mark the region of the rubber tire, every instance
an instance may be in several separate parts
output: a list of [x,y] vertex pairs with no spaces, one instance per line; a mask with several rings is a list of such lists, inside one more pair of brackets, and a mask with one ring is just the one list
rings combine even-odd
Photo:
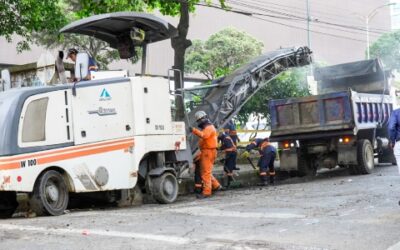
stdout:
[[312,161],[304,156],[305,155],[301,155],[298,159],[298,168],[297,175],[300,177],[314,177],[316,174],[316,170],[312,165]]
[[[168,204],[172,203],[177,199],[179,188],[178,182],[175,175],[171,173],[167,172],[165,172],[165,173],[158,177],[152,178],[152,182],[151,189],[152,196],[158,203],[163,204]],[[171,186],[166,186],[166,185],[170,185]],[[169,189],[171,190],[166,190]]]
[[[54,170],[50,170],[45,172],[36,180],[33,192],[31,195],[29,203],[31,211],[37,213],[35,214],[39,216],[46,215],[58,216],[63,214],[68,205],[69,199],[69,195],[67,185],[63,176],[58,172]],[[53,182],[54,185],[57,186],[59,200],[58,198],[57,204],[52,204],[47,200],[45,187],[49,182]]]
[[17,208],[18,206],[16,192],[7,191],[4,191],[0,192],[0,218],[3,219],[12,217],[12,216]]
[[352,166],[351,171],[352,173],[357,174],[371,174],[375,166],[374,165],[374,151],[371,143],[369,140],[363,139],[364,140],[359,140],[357,143],[357,155],[358,165],[356,166]]

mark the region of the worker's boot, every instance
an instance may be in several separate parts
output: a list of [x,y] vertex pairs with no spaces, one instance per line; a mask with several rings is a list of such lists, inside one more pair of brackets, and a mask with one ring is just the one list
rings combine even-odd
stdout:
[[259,186],[267,186],[268,184],[267,177],[267,173],[265,172],[260,172],[260,182],[256,185]]
[[268,182],[264,181],[260,181],[262,182],[257,183],[257,186],[268,186]]
[[228,189],[233,181],[233,176],[228,176],[228,180],[227,187]]
[[275,176],[274,175],[270,175],[269,178],[270,185],[274,185],[275,183]]
[[256,185],[259,186],[268,186],[268,182],[265,176],[263,176],[260,178],[260,182]]
[[196,198],[199,199],[206,199],[211,197],[208,195],[204,195],[200,193],[201,194],[196,194]]
[[200,184],[196,183],[194,187],[194,193],[197,194],[201,194],[202,192],[202,188],[203,190],[202,185],[203,184]]

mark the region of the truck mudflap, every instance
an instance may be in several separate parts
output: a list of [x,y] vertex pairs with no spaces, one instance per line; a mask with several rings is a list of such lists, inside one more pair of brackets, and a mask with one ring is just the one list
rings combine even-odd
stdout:
[[297,150],[296,148],[292,148],[292,149],[285,150],[281,150],[280,153],[280,170],[283,171],[297,171],[298,169],[298,163],[299,165]]

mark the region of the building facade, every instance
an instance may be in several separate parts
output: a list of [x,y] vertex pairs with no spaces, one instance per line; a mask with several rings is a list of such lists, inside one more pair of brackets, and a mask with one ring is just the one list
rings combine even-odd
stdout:
[[[351,1],[339,0],[324,1],[320,0],[283,0],[279,1],[267,0],[227,0],[227,4],[233,9],[247,14],[242,14],[199,5],[195,14],[191,14],[189,38],[205,40],[211,35],[227,27],[233,27],[247,32],[264,43],[264,51],[270,51],[281,47],[302,46],[310,43],[314,54],[314,60],[329,64],[335,64],[365,59],[365,52],[367,45],[365,19],[371,11],[379,7],[374,17],[369,20],[370,38],[370,43],[374,42],[382,34],[390,31],[395,22],[393,12],[398,10],[391,6],[387,6],[391,0],[355,0]],[[173,52],[169,40],[149,45],[147,74],[166,75],[167,69],[173,66]],[[4,39],[0,39],[0,65],[10,65],[31,63],[38,59],[44,49],[33,45],[32,50],[17,55],[14,44],[7,43]],[[133,66],[122,60],[112,64],[110,69],[128,69],[131,75],[140,72],[140,62]],[[173,24],[177,24],[178,18],[164,17]],[[307,1],[309,5],[309,15],[307,15]],[[310,20],[308,29],[307,20]]]

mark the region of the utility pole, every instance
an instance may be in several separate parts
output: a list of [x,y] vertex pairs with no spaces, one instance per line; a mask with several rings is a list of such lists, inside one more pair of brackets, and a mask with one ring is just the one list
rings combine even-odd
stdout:
[[370,17],[369,14],[366,18],[366,34],[367,38],[366,36],[367,46],[367,58],[369,61],[370,57],[370,41],[369,26]]
[[388,3],[379,6],[374,9],[365,16],[364,17],[362,16],[363,19],[365,19],[366,31],[367,53],[367,59],[370,59],[370,23],[371,21],[376,15],[380,9],[385,7],[397,5],[397,3]]
[[310,14],[310,5],[309,0],[306,0],[306,4],[307,16],[307,43],[309,48],[311,49],[311,45],[310,28],[311,17]]
[[[310,0],[306,0],[307,21],[307,45],[310,50],[311,48],[311,39],[310,24],[311,20],[310,9]],[[307,80],[309,88],[310,88],[311,84],[310,82],[314,81],[313,80],[313,67],[311,63],[309,66],[309,70]]]

